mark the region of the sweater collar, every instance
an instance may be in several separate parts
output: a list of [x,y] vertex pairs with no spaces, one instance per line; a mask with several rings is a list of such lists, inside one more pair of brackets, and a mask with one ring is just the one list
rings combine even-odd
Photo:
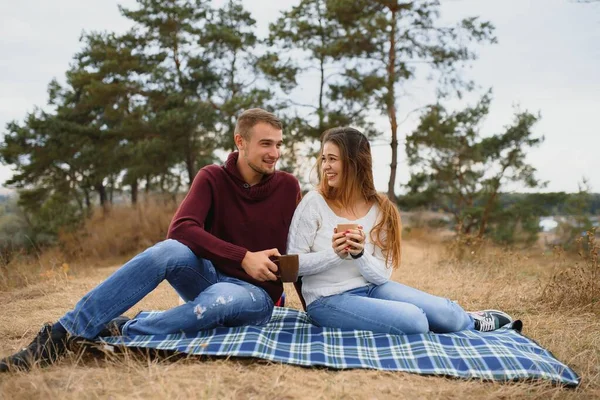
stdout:
[[244,180],[237,166],[237,161],[239,157],[239,152],[231,152],[229,155],[223,166],[225,170],[234,180],[239,186],[246,197],[252,199],[259,200],[267,197],[272,193],[276,186],[274,183],[276,181],[275,177],[280,173],[276,171],[272,174],[268,175],[264,175],[262,179],[258,184],[251,186]]

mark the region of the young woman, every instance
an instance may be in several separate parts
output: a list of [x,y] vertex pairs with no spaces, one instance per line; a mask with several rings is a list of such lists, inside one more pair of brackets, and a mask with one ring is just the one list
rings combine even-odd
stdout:
[[[317,189],[308,193],[296,209],[288,236],[288,254],[299,254],[299,274],[302,278],[302,292],[310,319],[318,326],[371,331],[394,334],[414,334],[432,331],[440,333],[471,329],[489,331],[510,323],[512,319],[502,311],[490,310],[468,314],[457,304],[447,299],[429,294],[390,280],[391,272],[399,267],[401,254],[401,222],[398,210],[387,197],[377,193],[373,183],[372,159],[369,141],[361,132],[352,128],[335,128],[325,132],[322,137],[320,162],[318,168],[320,182]],[[357,224],[359,228],[338,232],[336,228],[338,224]]]

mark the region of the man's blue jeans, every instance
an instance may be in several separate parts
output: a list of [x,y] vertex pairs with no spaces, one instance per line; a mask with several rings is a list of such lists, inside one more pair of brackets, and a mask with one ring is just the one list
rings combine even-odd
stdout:
[[379,333],[404,334],[426,333],[430,331],[438,333],[445,333],[475,328],[472,317],[468,314],[457,304],[447,299],[429,294],[393,281],[389,281],[379,286],[372,284],[347,291],[343,293],[319,298],[308,305],[307,311],[313,323],[320,326],[354,330],[367,330]]
[[269,322],[274,306],[272,300],[264,289],[241,280],[228,276],[217,271],[210,261],[198,258],[188,247],[174,240],[166,240],[149,248],[132,259],[86,295],[78,302],[74,309],[63,316],[59,321],[70,334],[93,340],[109,321],[127,311],[166,279],[187,303],[163,312],[156,316],[127,322],[123,329],[123,335],[161,335],[185,332],[190,333],[221,326],[261,325]]

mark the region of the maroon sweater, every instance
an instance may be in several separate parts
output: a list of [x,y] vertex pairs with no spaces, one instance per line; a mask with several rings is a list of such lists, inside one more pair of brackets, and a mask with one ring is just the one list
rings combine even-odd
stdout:
[[218,270],[230,276],[249,282],[266,290],[275,302],[279,299],[283,290],[281,280],[261,282],[250,277],[241,267],[241,263],[247,251],[253,252],[277,248],[281,254],[285,254],[288,231],[297,204],[300,198],[300,190],[298,181],[293,175],[280,171],[264,177],[260,183],[250,187],[243,179],[236,165],[239,153],[235,152],[229,155],[227,160],[223,166],[212,165],[202,168],[196,176],[188,193],[174,216],[169,229],[168,238],[176,240],[188,246],[198,257],[210,260]]

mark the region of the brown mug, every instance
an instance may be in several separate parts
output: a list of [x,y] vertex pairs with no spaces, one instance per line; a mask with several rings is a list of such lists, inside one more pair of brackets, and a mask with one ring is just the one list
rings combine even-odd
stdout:
[[352,224],[338,224],[337,227],[337,233],[341,233],[350,230],[357,230],[358,228],[358,224],[354,224],[350,223]]
[[273,262],[277,265],[277,269],[276,276],[280,278],[282,282],[296,282],[298,278],[299,264],[299,258],[297,254],[292,255],[285,255],[273,257]]

